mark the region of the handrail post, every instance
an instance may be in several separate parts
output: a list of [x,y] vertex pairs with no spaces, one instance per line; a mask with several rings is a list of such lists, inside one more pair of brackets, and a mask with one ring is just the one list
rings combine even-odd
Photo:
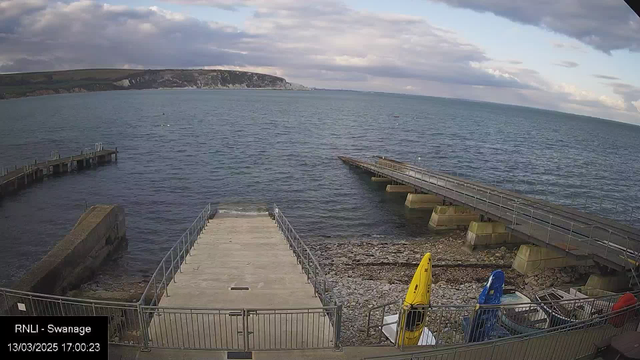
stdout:
[[170,251],[171,257],[171,264],[172,278],[174,282],[175,284],[176,282],[175,277],[174,260],[173,251],[173,247]]
[[164,257],[162,261],[163,271],[163,280],[165,288],[165,293],[167,297],[170,297],[168,290],[168,285],[166,281],[166,272],[165,265],[165,261]]
[[177,246],[178,253],[177,254],[178,260],[177,258],[178,264],[178,268],[180,273],[182,273],[182,271],[181,264],[182,266],[180,246],[181,241],[178,241]]
[[567,251],[569,250],[569,246],[572,238],[572,234],[574,226],[574,222],[571,222],[570,232],[569,236],[569,240],[567,244],[566,243],[565,251]]
[[141,300],[136,304],[136,308],[138,313],[138,319],[140,326],[140,327],[142,334],[142,350],[144,351],[148,351],[149,349],[149,341],[148,336],[147,325],[145,320],[143,307],[141,305]]
[[489,206],[488,208],[489,204],[489,196],[490,194],[488,190],[487,191],[486,200],[485,211],[488,212]]
[[156,301],[155,305],[158,305],[160,299],[158,297],[157,282],[156,274],[155,273],[153,277],[154,293],[154,299],[156,299]]
[[334,324],[334,333],[335,331],[334,340],[334,349],[336,350],[340,350],[341,325],[342,309],[342,305],[338,305],[335,309]]
[[248,313],[247,309],[243,309],[242,311],[243,325],[242,323],[243,329],[243,347],[245,352],[249,352],[249,344],[248,323]]
[[185,237],[183,234],[182,238],[183,252],[183,263],[186,264],[187,264],[187,259],[188,251],[185,244]]
[[530,222],[529,232],[529,236],[531,236],[533,220],[533,209],[531,209]]

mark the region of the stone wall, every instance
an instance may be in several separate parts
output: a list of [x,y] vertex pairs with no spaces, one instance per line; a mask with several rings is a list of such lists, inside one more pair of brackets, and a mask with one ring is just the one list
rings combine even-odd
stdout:
[[78,286],[92,277],[97,269],[109,255],[122,248],[126,247],[126,226],[124,209],[117,205],[97,205],[92,207],[83,214],[69,234],[58,243],[43,259],[32,267],[18,282],[14,288],[18,290],[50,294],[61,295]]

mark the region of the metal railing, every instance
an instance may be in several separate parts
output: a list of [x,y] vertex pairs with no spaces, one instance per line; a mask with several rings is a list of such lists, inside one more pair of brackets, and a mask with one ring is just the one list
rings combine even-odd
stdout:
[[289,350],[339,348],[339,329],[333,326],[331,318],[339,318],[341,309],[337,306],[329,307],[290,309],[221,309],[150,307],[143,306],[142,311],[145,318],[151,319],[148,328],[149,337],[148,342],[149,347],[164,348],[250,351],[255,350]]
[[336,306],[336,300],[332,290],[329,289],[328,282],[324,273],[310,250],[302,240],[275,203],[273,211],[276,223],[283,234],[289,245],[296,257],[298,262],[301,266],[309,281],[313,286],[315,293],[320,299],[322,304],[326,306]]
[[287,240],[324,307],[311,308],[239,309],[225,309],[177,307],[162,307],[158,305],[162,296],[170,296],[168,286],[187,261],[190,251],[209,220],[217,211],[208,204],[188,229],[166,254],[154,272],[140,300],[136,303],[129,303],[89,300],[25,292],[0,288],[0,315],[109,316],[109,342],[113,344],[134,345],[146,349],[154,347],[165,348],[251,351],[256,350],[334,349],[340,347],[342,309],[328,288],[324,274],[307,248],[278,208],[274,207],[276,222]]
[[548,329],[527,333],[505,339],[497,339],[477,344],[475,343],[449,347],[442,349],[432,349],[396,355],[371,357],[365,359],[412,360],[429,360],[484,359],[488,360],[509,359],[544,359],[573,360],[594,354],[598,349],[598,343],[624,332],[636,331],[638,324],[640,303],[629,307],[597,316],[586,320],[574,322]]
[[144,325],[141,320],[138,304],[90,300],[72,298],[19,291],[8,289],[0,289],[0,315],[25,316],[108,316],[108,326],[109,342],[117,344],[142,346],[144,342]]
[[173,280],[175,283],[175,274],[182,271],[182,264],[187,262],[187,258],[192,248],[197,241],[198,237],[208,222],[210,217],[218,211],[214,207],[213,211],[211,205],[208,203],[191,225],[180,238],[171,248],[163,258],[151,277],[148,284],[143,293],[140,300],[140,305],[147,305],[151,306],[158,305],[162,296],[165,295],[170,296],[168,290],[168,284]]
[[621,233],[600,225],[574,221],[553,213],[546,209],[534,208],[532,204],[523,205],[520,198],[505,192],[438,174],[406,164],[397,163],[393,161],[381,161],[378,165],[350,159],[351,163],[383,176],[388,176],[385,171],[394,171],[394,178],[412,186],[418,186],[488,214],[499,217],[502,221],[507,222],[510,229],[539,242],[554,246],[574,255],[577,248],[587,251],[603,260],[620,267],[627,268],[634,265],[629,260],[637,261],[640,257],[640,241],[636,241]]
[[438,168],[436,172],[451,176],[461,177],[482,183],[488,184],[494,187],[525,195],[530,196],[537,200],[548,201],[552,201],[560,205],[570,207],[590,214],[599,216],[632,226],[636,226],[640,225],[640,211],[634,206],[622,204],[604,193],[590,194],[591,190],[586,189],[582,190],[585,194],[581,201],[572,191],[564,191],[570,196],[556,196],[564,194],[553,194],[553,189],[548,182],[540,182],[530,179],[523,174],[518,175],[514,178],[508,179],[507,178],[495,179],[481,178],[477,175],[484,173],[464,172],[448,168]]
[[270,309],[234,309],[178,308],[151,306],[143,306],[138,303],[125,303],[79,299],[25,292],[7,289],[0,289],[0,315],[27,316],[108,316],[108,325],[109,343],[115,344],[139,346],[143,348],[164,348],[250,351],[255,350],[283,350],[339,348],[339,327],[334,326],[332,319],[340,319],[341,306],[312,308]]
[[[481,342],[499,338],[505,338],[546,329],[550,329],[593,318],[611,312],[613,305],[623,294],[614,294],[599,297],[499,305],[445,305],[402,307],[400,301],[383,304],[372,308],[368,311],[366,328],[368,337],[374,336],[377,330],[379,342],[384,342],[383,328],[387,327],[398,328],[398,324],[404,324],[396,334],[395,346],[401,349],[406,345],[402,340],[413,326],[422,323],[429,330],[430,345],[436,347]],[[632,293],[637,296],[638,292]]]

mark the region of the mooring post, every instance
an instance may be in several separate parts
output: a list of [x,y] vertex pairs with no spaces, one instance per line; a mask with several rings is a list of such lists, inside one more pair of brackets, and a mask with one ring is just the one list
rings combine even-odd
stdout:
[[115,147],[115,162],[119,161],[118,160],[118,149],[119,148]]

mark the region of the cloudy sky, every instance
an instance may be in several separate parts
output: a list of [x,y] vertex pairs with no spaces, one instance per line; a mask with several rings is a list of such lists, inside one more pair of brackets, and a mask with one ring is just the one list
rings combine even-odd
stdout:
[[224,68],[257,71],[282,76],[293,82],[315,87],[396,92],[489,101],[545,108],[640,124],[640,18],[621,0],[253,0],[93,0],[0,0],[0,73],[94,67],[164,68]]

